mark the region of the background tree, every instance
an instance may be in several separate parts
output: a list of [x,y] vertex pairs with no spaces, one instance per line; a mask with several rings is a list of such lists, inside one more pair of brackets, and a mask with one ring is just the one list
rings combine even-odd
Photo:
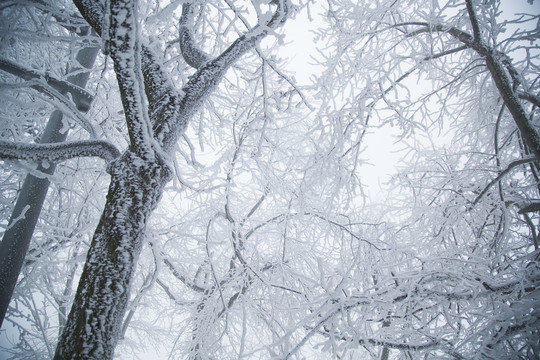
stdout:
[[[538,16],[522,14],[503,23],[499,2],[447,1],[427,4],[414,2],[388,2],[379,6],[332,0],[329,4],[329,20],[334,32],[324,83],[330,79],[338,79],[324,96],[332,100],[346,93],[344,101],[334,108],[334,113],[349,120],[342,128],[393,125],[400,129],[399,146],[407,151],[407,164],[395,178],[395,188],[386,199],[397,208],[384,218],[395,226],[386,265],[375,272],[371,289],[392,293],[378,311],[351,310],[360,320],[337,331],[329,326],[327,335],[350,347],[365,346],[366,340],[357,341],[354,334],[374,332],[381,334],[370,344],[382,346],[381,358],[388,358],[391,354],[411,357],[444,356],[455,358],[535,358],[538,350],[537,284],[538,277],[537,217],[534,206],[537,196],[537,157],[534,150],[537,133],[538,54],[533,40],[538,37],[537,29],[532,27]],[[355,325],[369,323],[364,314],[377,321],[366,330]],[[364,304],[377,304],[377,297]]]
[[[538,356],[538,300],[537,217],[533,211],[536,201],[535,159],[517,129],[513,114],[503,109],[504,103],[484,55],[469,42],[481,38],[485,46],[507,55],[499,56],[511,80],[515,70],[522,82],[512,90],[533,126],[537,115],[534,99],[537,69],[534,46],[526,41],[538,35],[532,30],[503,35],[498,13],[498,2],[472,5],[481,34],[477,37],[466,2],[359,2],[335,0],[305,8],[289,8],[289,16],[310,14],[316,21],[321,74],[311,89],[300,88],[288,72],[276,46],[295,30],[288,23],[238,58],[193,113],[178,141],[155,134],[169,134],[167,127],[151,126],[157,144],[169,144],[170,156],[154,155],[158,173],[163,159],[173,175],[144,231],[145,243],[133,273],[132,290],[116,333],[121,340],[114,357],[133,359],[150,347],[163,358],[219,359],[224,358],[462,358],[489,357],[524,358]],[[105,199],[96,197],[106,177],[91,158],[62,163],[55,190],[49,198],[26,265],[7,319],[21,326],[21,348],[13,350],[18,358],[44,347],[53,352],[62,311],[69,304],[71,285],[80,274],[78,265],[92,235],[91,219]],[[183,95],[188,97],[207,66],[245,33],[258,34],[256,25],[268,20],[278,6],[248,2],[208,1],[193,7],[147,2],[138,7],[142,76],[124,76],[146,84],[150,124],[167,118]],[[125,126],[134,115],[122,108],[112,66],[120,74],[124,57],[113,53],[115,23],[79,3],[85,18],[100,32],[113,61],[99,59],[91,82],[96,95],[88,117],[94,120],[100,137],[132,150],[110,164],[114,185],[122,175],[116,169],[129,163],[150,164],[157,145],[135,147]],[[381,204],[368,197],[362,186],[372,169],[362,160],[362,152],[371,137],[391,126],[399,132],[399,147],[407,150],[392,189],[380,194]],[[154,192],[133,176],[108,199],[132,188]],[[524,15],[516,20],[522,30],[538,17]],[[159,64],[168,81],[151,76]],[[54,229],[56,234],[46,239],[43,229]],[[521,48],[528,57],[514,55]]]

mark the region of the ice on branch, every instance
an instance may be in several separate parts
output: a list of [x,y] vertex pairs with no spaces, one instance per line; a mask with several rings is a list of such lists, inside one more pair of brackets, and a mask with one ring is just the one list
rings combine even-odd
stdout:
[[[85,112],[89,110],[90,105],[93,99],[92,95],[82,88],[69,82],[54,78],[48,74],[41,73],[34,70],[25,68],[6,59],[0,57],[0,70],[10,73],[25,80],[30,80],[43,79],[45,83],[55,90],[61,93],[66,93],[70,94],[76,106],[77,110]],[[36,90],[41,91],[40,89],[35,86]]]
[[89,156],[94,156],[99,157],[108,162],[120,156],[120,152],[115,146],[108,142],[103,140],[84,140],[59,143],[39,144],[17,143],[0,140],[0,159],[18,160],[58,162],[78,157]]
[[186,26],[181,25],[179,29],[180,46],[181,50],[183,56],[185,61],[191,66],[197,69],[201,67],[204,63],[208,62],[211,58],[210,56],[201,50],[196,47],[191,29]]

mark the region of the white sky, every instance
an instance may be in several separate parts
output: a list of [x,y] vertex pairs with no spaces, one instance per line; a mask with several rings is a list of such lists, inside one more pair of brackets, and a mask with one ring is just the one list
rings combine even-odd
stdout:
[[[388,125],[370,130],[369,135],[365,138],[363,146],[365,150],[361,155],[362,159],[367,160],[368,164],[364,165],[361,170],[362,181],[366,186],[365,192],[375,200],[383,200],[380,193],[384,191],[384,183],[390,180],[391,176],[396,173],[402,154],[399,153],[399,146],[397,142],[398,130]],[[316,65],[313,57],[318,58],[312,30],[318,26],[316,19],[320,19],[322,6],[311,6],[312,17],[316,21],[309,21],[307,12],[304,10],[293,19],[288,21],[285,26],[285,44],[279,52],[281,56],[291,58],[285,69],[288,71],[294,70],[294,77],[300,86],[309,85],[312,77],[317,75],[322,68]],[[540,14],[540,0],[533,0],[533,5],[527,0],[501,0],[501,11],[512,19],[516,13]],[[509,29],[508,34],[514,31]]]
[[[370,135],[366,139],[364,145],[366,149],[362,155],[362,159],[367,159],[373,165],[366,165],[361,171],[363,172],[362,181],[368,186],[367,193],[376,198],[380,190],[379,184],[384,183],[394,173],[399,162],[400,156],[397,152],[398,148],[395,143],[397,130],[386,126],[372,130]],[[321,68],[315,65],[312,56],[317,56],[311,30],[316,27],[316,23],[308,21],[307,14],[304,10],[296,18],[287,22],[285,29],[285,46],[278,52],[282,56],[290,57],[290,62],[286,68],[290,73],[293,69],[296,81],[300,86],[309,85],[311,77],[316,75]],[[540,0],[536,0],[533,5],[527,3],[527,0],[502,0],[501,4],[504,12],[510,15],[521,12],[540,13]],[[2,331],[0,338],[0,346],[5,344],[6,331]],[[150,358],[161,358],[166,354],[148,354]],[[7,354],[0,352],[0,360],[7,359]],[[313,8],[313,17],[317,18],[320,14],[314,14],[317,9]],[[3,330],[10,325],[6,321]]]

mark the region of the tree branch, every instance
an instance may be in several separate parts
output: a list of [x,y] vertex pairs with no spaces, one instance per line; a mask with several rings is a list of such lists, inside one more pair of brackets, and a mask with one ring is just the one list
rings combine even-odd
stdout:
[[106,141],[100,140],[84,140],[59,143],[41,144],[16,143],[0,140],[0,158],[12,160],[25,160],[37,162],[45,160],[52,163],[66,160],[78,157],[89,156],[94,156],[99,157],[108,162],[120,156],[120,153],[114,145]]
[[526,159],[522,159],[516,160],[510,163],[507,167],[507,168],[500,172],[500,174],[489,183],[475,199],[472,204],[471,208],[475,206],[481,199],[489,190],[489,189],[499,181],[514,168],[517,166],[531,162],[535,161],[535,158],[524,158]]
[[[433,25],[428,23],[415,22],[397,24],[396,26],[414,25],[424,27],[409,33],[406,36],[413,36],[418,34],[436,31],[439,32],[446,32],[470,48],[477,52],[477,54],[484,58],[488,69],[501,97],[512,116],[526,143],[536,158],[540,163],[540,134],[534,125],[530,122],[524,109],[514,88],[515,78],[513,84],[514,70],[508,58],[483,42],[477,35],[475,29],[475,37],[465,32],[454,27],[449,27],[438,24]],[[472,23],[477,23],[476,15],[471,2],[467,0],[467,6],[472,8],[469,12],[469,16]]]
[[540,97],[530,93],[521,91],[518,91],[517,93],[519,98],[527,101],[531,103],[540,109]]
[[481,40],[481,34],[478,21],[474,7],[471,0],[466,0],[466,5],[470,21],[472,26],[473,32],[474,41],[476,42],[480,42]]
[[[77,110],[85,112],[89,110],[91,102],[93,101],[93,96],[85,90],[69,82],[55,78],[45,73],[41,73],[35,70],[28,69],[18,64],[16,64],[4,58],[0,57],[0,70],[5,71],[25,80],[44,80],[46,84],[62,94],[68,93],[71,95],[72,99],[76,106]],[[44,91],[42,86],[38,85],[33,85],[32,87],[38,91],[48,93]]]
[[540,201],[536,200],[537,201],[526,202],[522,202],[517,204],[519,209],[518,212],[520,214],[526,214],[530,212],[536,212],[540,211]]
[[186,63],[196,69],[200,68],[205,63],[209,61],[211,57],[196,46],[193,36],[192,27],[194,12],[190,3],[185,3],[182,8],[182,14],[180,19],[179,36],[181,53]]

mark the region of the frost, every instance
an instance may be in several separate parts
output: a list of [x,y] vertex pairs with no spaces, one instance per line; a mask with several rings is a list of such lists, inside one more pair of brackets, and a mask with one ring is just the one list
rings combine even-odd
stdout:
[[17,222],[26,218],[26,212],[30,209],[30,205],[26,205],[22,210],[20,214],[20,215],[15,218],[12,219],[10,224],[6,227],[4,231],[7,232],[7,231],[15,226]]
[[[13,319],[25,317],[31,326],[20,326],[21,340],[36,352],[52,355],[57,328],[64,328],[58,349],[92,358],[112,358],[118,340],[117,358],[145,357],[143,347],[164,350],[157,358],[239,359],[244,358],[472,358],[476,357],[513,358],[536,356],[538,309],[538,168],[503,101],[480,48],[472,41],[470,20],[464,2],[435,3],[363,2],[344,0],[325,2],[296,2],[299,11],[310,11],[315,23],[299,23],[315,31],[316,42],[281,50],[278,38],[273,47],[257,43],[277,28],[286,14],[284,1],[209,2],[138,3],[137,10],[121,0],[99,2],[79,0],[75,4],[85,19],[102,32],[115,65],[94,70],[97,96],[89,118],[112,143],[127,146],[122,155],[109,143],[69,143],[62,149],[56,145],[0,144],[4,157],[53,163],[67,157],[105,154],[109,176],[103,176],[94,162],[78,161],[60,165],[55,184],[60,191],[50,192],[31,248],[32,260],[9,311]],[[69,35],[70,29],[55,32],[64,24],[81,24],[59,2],[55,14],[68,14],[62,22],[41,6],[38,11],[22,11],[26,25],[45,21],[47,39],[40,38],[35,49],[6,48],[8,54],[29,63],[35,51],[63,57],[67,42],[75,49],[89,39]],[[532,124],[537,124],[537,58],[519,59],[492,53],[503,68],[499,80],[509,83]],[[5,139],[30,139],[40,133],[39,120],[44,116],[23,105],[36,92],[9,88],[1,99]],[[521,48],[524,44],[496,37],[496,2],[488,7],[476,3],[482,32],[494,50]],[[18,190],[18,173],[5,169],[1,204],[7,204]],[[310,52],[318,68],[297,68],[279,60],[300,51]],[[387,167],[389,183],[369,190],[373,168]],[[310,71],[315,82],[305,89],[295,83],[293,72]],[[184,22],[168,9],[193,6],[192,18]],[[215,47],[210,57],[197,47],[199,35]],[[53,86],[42,79],[32,79],[32,85]],[[110,178],[107,199],[100,195]],[[67,313],[74,298],[73,312],[63,325]],[[33,1],[19,4],[33,10]],[[397,167],[386,164],[395,155]],[[40,92],[53,105],[57,100]],[[169,185],[173,164],[176,177]],[[66,68],[52,64],[59,74]],[[73,109],[61,108],[71,118]]]
[[56,162],[83,156],[96,156],[102,158],[107,161],[111,161],[120,155],[119,151],[113,145],[106,141],[100,140],[87,140],[64,142],[60,143],[40,144],[16,143],[0,140],[0,158],[13,160],[17,159],[20,160],[52,162]]

